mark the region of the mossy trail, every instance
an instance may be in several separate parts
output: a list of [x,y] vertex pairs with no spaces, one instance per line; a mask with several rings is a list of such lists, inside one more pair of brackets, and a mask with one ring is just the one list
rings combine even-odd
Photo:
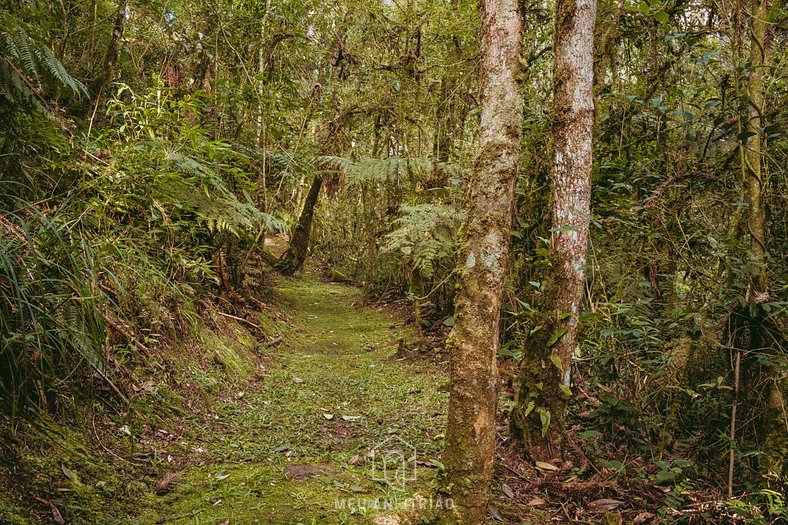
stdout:
[[[309,269],[301,279],[282,280],[277,287],[281,305],[289,320],[276,319],[260,314],[261,327],[283,336],[283,343],[270,355],[261,378],[251,383],[245,391],[226,392],[212,414],[194,415],[180,445],[194,453],[168,495],[147,495],[130,523],[215,524],[255,524],[374,523],[375,510],[364,512],[356,503],[399,500],[434,491],[438,469],[425,467],[440,451],[446,401],[438,386],[445,381],[445,372],[430,362],[395,359],[399,340],[412,340],[417,337],[413,329],[398,327],[399,321],[391,312],[359,307],[360,294],[357,288],[322,282]],[[420,463],[417,479],[400,491],[373,480],[367,454],[372,447],[394,433],[414,446]],[[348,499],[357,509],[341,507]]]

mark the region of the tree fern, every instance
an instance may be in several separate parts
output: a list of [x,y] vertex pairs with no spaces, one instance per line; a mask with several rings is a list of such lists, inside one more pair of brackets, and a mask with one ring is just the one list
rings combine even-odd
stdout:
[[382,251],[399,254],[403,259],[412,261],[412,267],[424,277],[432,277],[437,264],[452,257],[456,253],[457,232],[464,217],[463,213],[450,206],[439,204],[422,204],[418,205],[402,205],[400,209],[401,216],[395,220],[395,229],[384,237]]
[[425,157],[390,157],[386,158],[362,157],[357,160],[334,156],[322,156],[317,159],[324,168],[329,168],[343,171],[351,184],[366,181],[376,181],[395,184],[400,184],[409,179],[422,179],[437,170],[442,171],[457,179],[464,175],[464,170],[456,164],[448,162],[441,162]]

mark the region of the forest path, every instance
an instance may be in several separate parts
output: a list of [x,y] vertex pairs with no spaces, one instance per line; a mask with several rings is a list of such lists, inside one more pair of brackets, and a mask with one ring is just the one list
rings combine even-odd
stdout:
[[[308,268],[300,279],[281,279],[277,286],[278,302],[289,319],[276,320],[261,314],[261,325],[281,333],[284,342],[269,356],[263,377],[251,383],[246,392],[229,392],[213,407],[214,413],[194,416],[199,440],[198,452],[177,480],[172,491],[163,496],[150,496],[134,523],[210,524],[251,524],[374,523],[375,511],[351,510],[379,499],[400,500],[434,491],[437,469],[425,467],[439,452],[445,420],[446,395],[438,390],[446,378],[446,371],[428,361],[399,360],[396,356],[399,340],[412,341],[419,336],[390,310],[360,307],[361,297],[358,288],[320,281],[315,271]],[[383,440],[395,434],[413,446],[419,460],[416,478],[399,491],[373,478],[369,451]]]

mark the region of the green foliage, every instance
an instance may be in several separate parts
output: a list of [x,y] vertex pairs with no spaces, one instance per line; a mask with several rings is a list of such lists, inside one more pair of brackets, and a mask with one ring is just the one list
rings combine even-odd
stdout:
[[[48,216],[24,201],[17,201],[15,209],[0,219],[0,330],[3,336],[0,352],[0,396],[17,408],[21,397],[29,396],[46,405],[53,386],[73,375],[83,363],[101,376],[106,377],[107,371],[104,351],[106,298],[99,286],[100,266],[97,247],[80,235],[79,224],[67,219],[66,207]],[[86,374],[81,371],[75,375],[84,379]]]
[[465,214],[447,205],[437,204],[423,204],[419,205],[401,205],[400,216],[392,223],[395,229],[383,237],[382,253],[395,253],[424,278],[432,277],[438,264],[446,265],[447,261],[453,262],[458,248],[457,232]]
[[[270,214],[260,211],[252,201],[250,194],[254,184],[238,166],[248,162],[248,158],[234,149],[232,144],[219,140],[207,140],[205,131],[198,124],[191,122],[189,116],[200,112],[204,106],[197,96],[176,99],[160,84],[156,89],[140,96],[131,91],[128,86],[121,86],[109,107],[110,119],[117,127],[117,141],[112,147],[117,161],[107,166],[104,179],[110,183],[100,188],[107,193],[120,191],[133,198],[143,197],[146,201],[137,203],[156,216],[156,207],[163,222],[177,225],[193,216],[205,224],[209,231],[227,232],[239,236],[244,232],[254,236],[262,229],[281,231],[284,225]],[[101,199],[104,204],[115,199],[105,193]],[[123,209],[129,204],[122,194],[114,197],[124,201]],[[126,103],[121,100],[128,93],[130,101]],[[238,197],[230,188],[235,188],[243,197]]]
[[441,162],[428,158],[413,158],[393,157],[383,158],[365,157],[355,160],[333,156],[320,157],[322,164],[342,170],[345,174],[349,183],[358,183],[368,181],[376,181],[400,186],[407,182],[411,184],[418,180],[423,180],[425,176],[437,171],[456,180],[465,175],[464,170],[455,164],[448,162]]
[[68,73],[61,62],[55,58],[47,46],[31,38],[30,34],[35,34],[36,30],[5,10],[0,10],[0,97],[4,97],[7,103],[40,108],[47,106],[47,99],[61,89],[74,96],[87,96],[86,88]]

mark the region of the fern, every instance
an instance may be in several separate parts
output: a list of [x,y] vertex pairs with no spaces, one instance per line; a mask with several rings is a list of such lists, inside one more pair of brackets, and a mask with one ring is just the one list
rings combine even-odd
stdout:
[[457,238],[456,234],[463,219],[464,213],[444,204],[421,204],[419,205],[402,205],[400,209],[401,215],[395,222],[396,229],[385,236],[382,251],[390,253],[397,253],[404,258],[412,261],[412,268],[428,279],[435,273],[436,265],[454,256],[456,249]]
[[366,181],[376,181],[400,185],[405,179],[418,179],[439,170],[456,178],[460,178],[465,174],[463,169],[455,164],[447,162],[441,162],[425,157],[406,158],[402,157],[391,157],[383,159],[371,157],[362,157],[355,161],[344,157],[324,156],[317,159],[320,164],[325,168],[340,170],[344,172],[349,183],[358,183]]
[[63,65],[51,52],[46,45],[37,41],[30,36],[34,31],[23,22],[6,11],[0,10],[0,95],[13,104],[41,108],[46,105],[46,99],[59,89],[64,88],[75,97],[87,96],[87,91],[83,85],[69,74]]

